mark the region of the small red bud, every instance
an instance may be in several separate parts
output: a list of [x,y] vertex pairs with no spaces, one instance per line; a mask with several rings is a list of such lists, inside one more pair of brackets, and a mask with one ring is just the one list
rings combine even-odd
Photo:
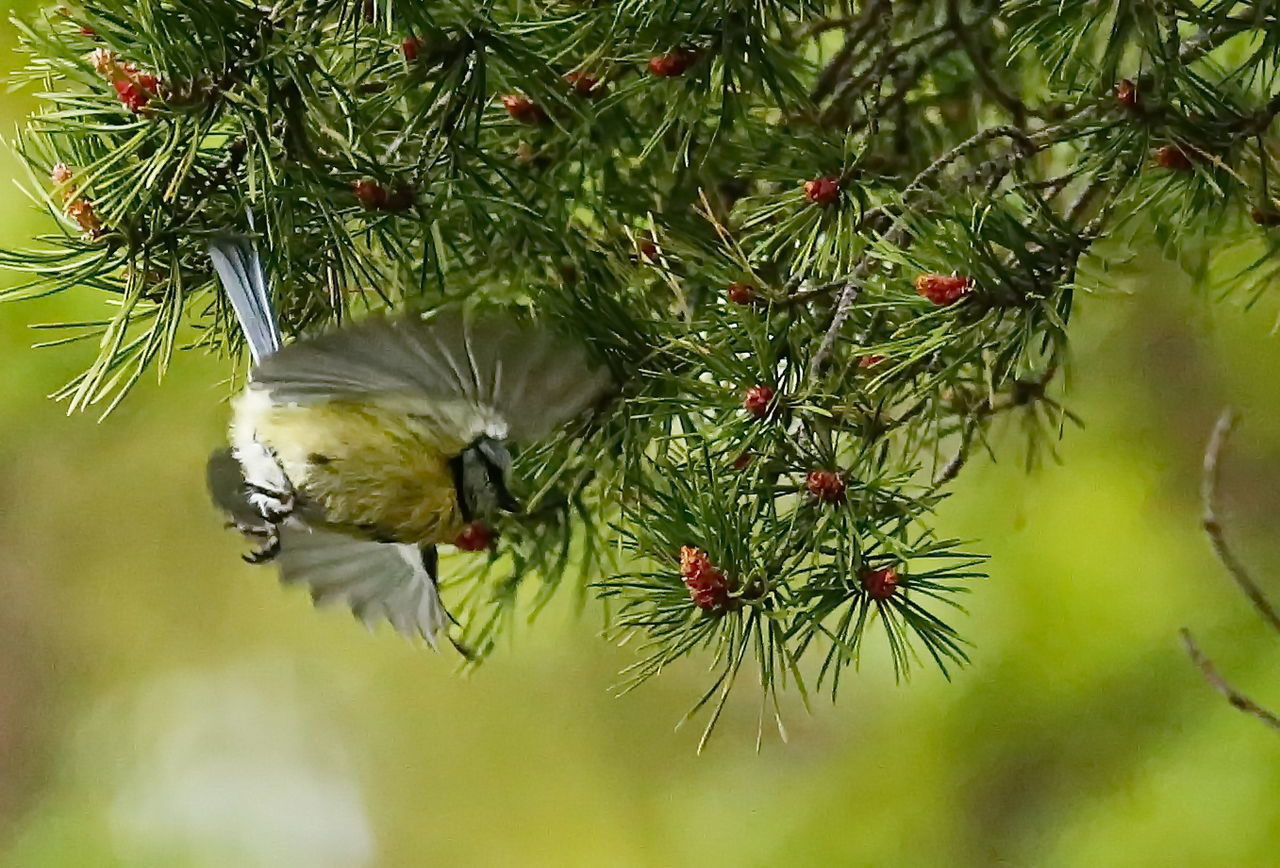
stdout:
[[493,536],[491,531],[483,522],[473,521],[457,535],[453,545],[462,550],[472,552],[482,551],[489,548],[492,542]]
[[1131,111],[1139,109],[1139,96],[1136,83],[1129,79],[1123,79],[1116,84],[1114,90],[1117,101],[1126,109]]
[[1193,168],[1193,161],[1191,157],[1182,147],[1174,145],[1164,145],[1154,153],[1154,161],[1159,167],[1177,171],[1187,171]]
[[774,390],[766,385],[754,385],[746,390],[743,401],[743,407],[757,417],[762,418],[768,414],[775,398]]
[[657,244],[651,236],[644,236],[639,239],[637,243],[638,251],[641,257],[651,263],[659,261],[659,250]]
[[589,73],[579,71],[567,73],[564,77],[565,81],[576,95],[591,99],[596,99],[605,95],[608,87],[597,77]]
[[136,114],[149,103],[151,94],[136,82],[125,79],[119,79],[112,83],[120,101],[132,112]]
[[412,63],[416,61],[419,55],[419,51],[422,46],[422,41],[415,37],[405,37],[401,43],[401,50],[404,57],[407,62]]
[[861,368],[869,368],[874,366],[885,360],[887,356],[870,354],[859,357],[858,366]]
[[529,98],[520,94],[508,94],[501,97],[501,102],[511,117],[521,123],[528,125],[539,125],[547,122],[548,118],[544,110]]
[[824,470],[814,470],[809,473],[806,479],[806,489],[818,500],[825,503],[839,504],[845,502],[845,484],[840,475],[832,471]]
[[894,595],[899,584],[899,576],[895,568],[891,567],[876,569],[866,568],[861,571],[860,575],[862,587],[873,599],[884,600]]
[[361,179],[353,184],[353,191],[357,199],[366,210],[379,211],[386,207],[388,194],[386,188],[378,182],[371,179]]
[[746,306],[754,303],[756,299],[756,289],[754,285],[738,282],[729,284],[727,288],[726,293],[728,300],[736,304]]
[[697,58],[695,53],[687,49],[678,49],[652,58],[648,61],[648,69],[651,75],[658,77],[673,77],[680,76],[690,68]]
[[915,288],[920,295],[938,306],[948,306],[958,301],[968,294],[972,287],[972,281],[967,277],[952,275],[935,274],[920,274],[915,281]]
[[730,585],[724,573],[712,564],[707,554],[700,549],[690,546],[682,546],[680,554],[680,572],[691,599],[695,606],[706,611],[725,609],[730,603]]
[[137,72],[133,72],[133,82],[149,96],[156,96],[158,85],[158,80],[156,76],[149,73]]
[[832,177],[823,177],[805,181],[803,185],[803,192],[807,200],[813,204],[823,206],[828,205],[836,201],[840,195],[840,183],[838,178]]
[[734,460],[731,466],[736,470],[743,470],[750,465],[754,457],[750,451],[745,451]]

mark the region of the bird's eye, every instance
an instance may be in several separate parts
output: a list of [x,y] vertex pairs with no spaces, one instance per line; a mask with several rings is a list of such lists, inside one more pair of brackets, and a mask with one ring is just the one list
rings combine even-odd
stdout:
[[503,443],[483,436],[476,441],[451,462],[461,512],[465,520],[497,510],[516,512],[520,511],[520,505],[510,492],[508,485],[508,474],[511,462],[510,455]]

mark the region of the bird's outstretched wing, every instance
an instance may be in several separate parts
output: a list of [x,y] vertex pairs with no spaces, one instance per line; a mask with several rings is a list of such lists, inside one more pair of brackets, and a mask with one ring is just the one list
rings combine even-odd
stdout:
[[262,361],[252,374],[252,386],[268,390],[273,402],[297,403],[368,399],[372,394],[417,398],[425,409],[467,406],[499,419],[507,426],[507,438],[517,441],[538,440],[598,401],[610,390],[611,377],[603,367],[593,363],[584,347],[562,339],[546,329],[505,317],[469,318],[451,311],[426,322],[412,317],[374,318],[291,344]]
[[384,619],[405,637],[421,636],[435,648],[437,637],[452,621],[440,598],[431,562],[434,552],[425,553],[418,546],[366,540],[307,524],[301,514],[279,525],[265,521],[247,498],[243,474],[230,449],[220,449],[211,454],[207,467],[208,484],[213,501],[248,538],[257,539],[270,534],[275,540],[273,555],[283,584],[307,586],[317,607],[343,603],[370,629]]
[[421,636],[435,648],[437,636],[448,628],[451,619],[440,598],[435,579],[417,546],[361,540],[331,530],[281,527],[281,550],[277,558],[282,583],[307,586],[317,606],[344,604],[369,628],[385,619],[404,637]]

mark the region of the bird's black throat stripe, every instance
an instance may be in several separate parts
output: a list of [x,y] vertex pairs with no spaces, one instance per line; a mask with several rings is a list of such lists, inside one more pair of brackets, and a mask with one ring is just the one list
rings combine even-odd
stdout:
[[464,522],[469,524],[473,519],[472,507],[464,484],[464,460],[466,449],[464,452],[450,459],[448,463],[455,491],[458,508]]

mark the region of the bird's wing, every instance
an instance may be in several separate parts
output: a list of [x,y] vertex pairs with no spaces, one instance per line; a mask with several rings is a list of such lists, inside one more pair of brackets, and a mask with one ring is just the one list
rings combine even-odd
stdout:
[[241,466],[231,448],[222,448],[211,453],[206,466],[207,486],[214,505],[225,513],[229,519],[242,529],[259,529],[266,530],[269,526],[260,513],[252,504],[247,496],[246,483]]
[[347,606],[364,623],[371,628],[384,619],[389,622],[404,637],[421,636],[435,648],[437,634],[447,629],[451,619],[441,600],[434,580],[422,562],[421,553],[416,546],[362,540],[332,531],[285,526],[280,529],[281,550],[276,559],[282,583],[306,585],[317,607],[341,603]]
[[545,329],[504,318],[469,319],[458,313],[446,313],[426,322],[415,318],[372,318],[310,339],[298,340],[263,361],[251,376],[255,386],[269,390],[273,401],[302,403],[346,399],[359,400],[378,395],[417,398],[424,407],[464,406],[486,411],[506,424],[508,439],[537,440],[599,400],[610,386],[608,371],[590,361],[585,348],[561,339]]
[[[363,540],[315,527],[308,527],[301,518],[273,527],[279,535],[280,551],[276,559],[282,583],[307,585],[317,606],[344,603],[370,628],[383,619],[391,623],[405,637],[420,635],[434,647],[437,634],[448,627],[450,618],[438,594],[435,579],[427,569],[418,546]],[[212,500],[243,531],[249,534],[273,530],[246,498],[243,473],[229,448],[211,454],[207,467],[208,484]]]

